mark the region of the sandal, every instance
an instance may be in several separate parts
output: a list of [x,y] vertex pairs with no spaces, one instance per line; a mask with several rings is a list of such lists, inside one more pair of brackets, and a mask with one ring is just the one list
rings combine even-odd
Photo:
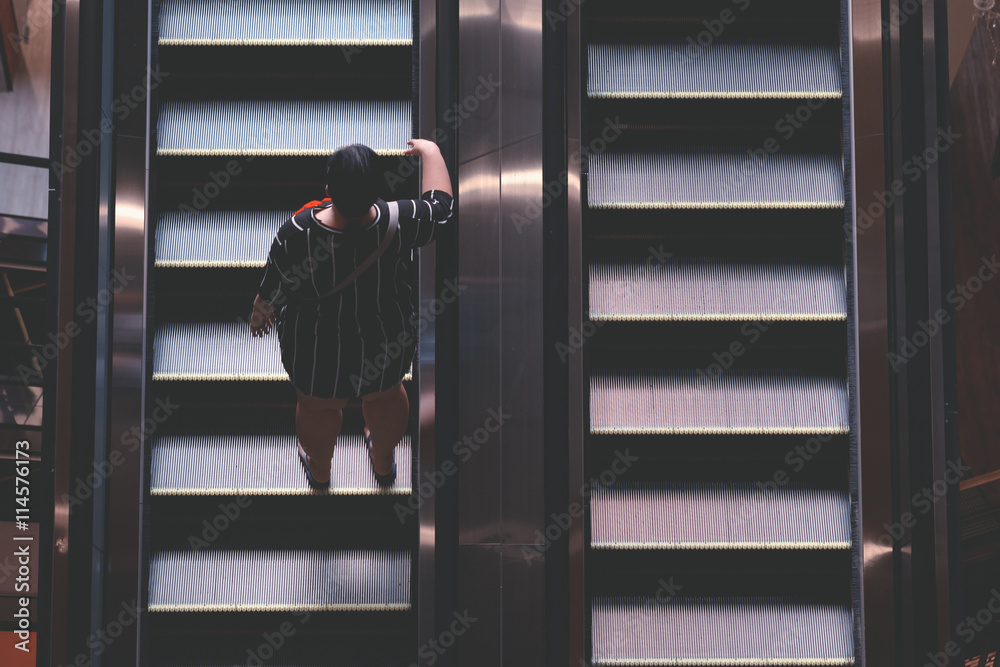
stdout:
[[370,432],[364,432],[363,437],[367,448],[371,469],[378,485],[385,487],[394,485],[396,478],[396,462],[393,460],[392,472],[383,475],[376,472],[374,461],[371,456],[371,437]]
[[308,465],[308,460],[307,455],[301,445],[299,443],[298,448],[299,457],[305,471],[308,483],[311,488],[317,490],[324,490],[329,489],[330,483],[329,481],[322,483],[316,481],[312,475]]

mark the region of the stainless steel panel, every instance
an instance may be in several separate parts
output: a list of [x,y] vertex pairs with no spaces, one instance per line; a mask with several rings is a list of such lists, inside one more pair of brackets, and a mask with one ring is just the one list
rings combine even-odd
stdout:
[[[419,531],[416,568],[417,646],[425,645],[437,637],[440,630],[436,627],[437,591],[435,574],[436,516],[436,498],[432,493],[430,498],[425,498],[418,512]],[[417,368],[419,420],[417,471],[419,479],[426,479],[436,468],[436,352],[435,337],[436,325],[432,323],[421,337]],[[419,34],[412,37],[419,40],[419,97],[417,101],[418,124],[420,137],[433,137],[438,112],[437,107],[437,0],[424,0],[419,5]],[[436,296],[436,243],[419,250],[419,291],[420,311],[433,306]]]
[[500,145],[500,98],[502,91],[493,84],[502,80],[500,60],[500,0],[459,0],[459,63],[458,98],[453,108],[441,110],[441,119],[457,130],[460,164],[498,149]]
[[[500,46],[502,62],[501,67],[503,85],[500,140],[503,147],[542,131],[542,47],[543,13],[541,0],[504,0],[501,5],[501,33]],[[541,157],[539,152],[537,165],[540,170]],[[539,257],[541,248],[539,243]]]
[[501,309],[501,402],[503,415],[509,415],[502,429],[502,491],[503,539],[505,543],[528,544],[537,542],[536,533],[544,533],[543,460],[544,446],[542,424],[544,400],[540,390],[543,384],[542,275],[542,217],[543,213],[542,144],[537,135],[500,150],[501,176],[500,227],[501,245],[500,289]]
[[502,550],[502,593],[503,597],[502,626],[504,631],[502,653],[504,665],[544,666],[547,639],[545,605],[542,597],[545,587],[545,569],[544,554],[540,557],[527,559],[519,546],[508,544]]
[[466,441],[456,447],[459,467],[459,543],[502,542],[501,480],[497,472],[501,467],[502,432],[486,432],[488,410],[501,410],[500,188],[500,152],[493,152],[458,167],[458,178],[462,212],[459,246],[459,284],[467,287],[462,291],[459,328],[460,352],[459,384],[461,396],[459,403],[459,435]]
[[[145,600],[140,584],[144,464],[148,444],[144,434],[152,429],[146,427],[143,398],[145,394],[147,238],[147,147],[145,138],[119,136],[117,142],[116,196],[114,214],[114,269],[142,278],[129,282],[112,300],[112,338],[114,342],[109,383],[110,403],[108,457],[120,456],[122,462],[107,481],[107,532],[105,613],[110,616],[118,613],[123,605],[137,605],[140,611],[136,623],[124,627],[122,636],[109,646],[105,656],[106,664],[138,664],[138,650]],[[138,437],[129,433],[136,428],[141,432]]]
[[[50,451],[53,470],[53,523],[51,536],[40,547],[50,549],[52,570],[50,596],[45,605],[50,618],[49,637],[39,637],[40,641],[47,641],[49,662],[55,664],[68,658],[67,647],[69,583],[69,529],[70,513],[69,498],[74,480],[70,479],[71,420],[73,339],[57,356],[55,380],[50,373],[45,385],[48,390],[48,409],[45,416],[43,448]],[[59,208],[55,222],[53,244],[59,250],[49,253],[49,270],[55,269],[58,280],[57,284],[50,280],[46,292],[48,297],[58,297],[54,308],[56,316],[47,315],[47,320],[61,329],[74,320],[73,290],[75,253],[75,223],[77,212],[77,172],[71,169],[60,184],[53,170],[49,177],[49,187],[56,189],[56,196],[51,196],[49,202],[58,202]],[[80,17],[79,0],[68,0],[62,19],[62,90],[54,89],[55,100],[52,107],[55,112],[61,104],[61,116],[53,119],[51,133],[55,135],[51,151],[53,160],[60,160],[66,146],[76,146],[78,138],[78,72]],[[53,17],[54,35],[58,35],[59,18]],[[81,552],[89,551],[89,545],[78,546]],[[60,54],[58,44],[54,44],[53,54]]]
[[[568,19],[566,26],[566,81],[567,175],[568,311],[567,331],[575,326],[579,331],[584,317],[584,285],[581,169],[580,154],[582,139],[583,67],[580,12],[574,12]],[[568,357],[568,491],[567,506],[583,506],[584,462],[584,435],[589,426],[589,416],[586,409],[589,391],[584,379],[583,354]],[[567,664],[574,667],[586,663],[587,619],[584,570],[585,528],[583,521],[572,523],[568,532],[569,572],[569,652]]]
[[502,660],[501,639],[503,609],[502,598],[502,576],[503,572],[501,546],[495,544],[459,545],[458,589],[454,613],[476,619],[466,633],[456,639],[453,649],[454,658],[452,664],[461,667],[474,665],[478,667],[499,667],[510,664]]
[[884,213],[873,217],[866,212],[885,187],[883,119],[882,12],[879,0],[851,0],[850,19],[852,55],[851,70],[851,111],[854,146],[853,165],[856,221],[860,212],[865,211],[864,226],[856,229],[856,306],[858,366],[858,419],[861,485],[859,491],[863,557],[861,591],[862,665],[892,665],[894,658],[894,593],[893,550],[878,541],[884,533],[884,524],[892,523],[891,457],[889,425],[889,390],[886,363],[888,352],[888,319],[886,259],[886,231]]

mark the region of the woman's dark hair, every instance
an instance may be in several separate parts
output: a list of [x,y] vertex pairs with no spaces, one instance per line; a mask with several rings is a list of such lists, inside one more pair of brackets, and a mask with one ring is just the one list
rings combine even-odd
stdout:
[[330,156],[327,162],[326,179],[330,197],[341,214],[347,217],[359,217],[366,213],[378,197],[379,182],[376,165],[377,154],[370,148],[362,144],[353,144],[339,149]]

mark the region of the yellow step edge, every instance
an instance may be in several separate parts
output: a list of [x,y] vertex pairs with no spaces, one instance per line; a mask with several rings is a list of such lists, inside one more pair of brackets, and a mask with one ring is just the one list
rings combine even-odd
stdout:
[[849,434],[849,427],[737,427],[733,428],[721,427],[682,427],[678,428],[664,427],[591,427],[590,434],[599,435],[645,435],[649,434],[664,435],[807,435],[830,434]]
[[811,667],[848,666],[856,664],[852,656],[842,658],[766,658],[762,659],[750,658],[741,659],[723,658],[706,659],[698,658],[679,658],[645,659],[625,658],[605,659],[595,658],[592,664],[596,667],[600,666],[617,667],[747,667]]
[[589,203],[589,208],[594,210],[611,209],[639,209],[643,210],[686,209],[834,209],[844,208],[844,200],[838,201],[772,202],[751,201],[743,202],[611,202]]
[[[260,157],[265,156],[329,156],[337,147],[330,148],[310,149],[249,149],[231,148],[209,149],[179,149],[157,148],[157,155],[169,157],[225,156],[239,157],[244,156]],[[404,149],[375,149],[376,154],[384,156],[404,156]]]
[[848,550],[852,547],[850,541],[818,542],[802,542],[798,541],[790,542],[659,542],[604,541],[600,542],[592,542],[591,547],[595,549],[618,550],[760,550]]
[[588,91],[588,98],[593,99],[811,99],[838,99],[842,97],[842,91],[836,91],[604,91],[594,92]]
[[408,603],[362,604],[356,603],[338,603],[334,604],[249,604],[245,605],[223,604],[152,604],[148,605],[148,611],[153,613],[168,612],[279,612],[312,611],[316,612],[331,611],[409,611],[412,606]]
[[237,495],[246,496],[286,496],[309,495],[354,496],[366,496],[395,495],[404,496],[409,495],[411,491],[410,486],[384,488],[348,487],[331,488],[327,490],[313,490],[309,488],[256,488],[190,487],[179,488],[173,487],[155,487],[151,489],[151,496],[233,496]]
[[[285,381],[289,379],[287,373],[238,373],[234,374],[182,372],[178,373],[162,372],[153,372],[153,381],[245,381],[249,382],[268,381]],[[408,372],[403,378],[404,381],[412,381],[412,373]]]
[[357,47],[380,46],[412,46],[413,42],[412,38],[257,38],[159,38],[158,45],[163,46],[352,46]]
[[846,321],[846,313],[806,313],[802,314],[788,313],[713,313],[709,314],[691,313],[672,313],[662,314],[658,313],[642,314],[611,314],[591,313],[589,320],[594,321],[607,321],[616,322],[641,321],[645,322],[652,321],[755,321],[759,320],[776,321]]

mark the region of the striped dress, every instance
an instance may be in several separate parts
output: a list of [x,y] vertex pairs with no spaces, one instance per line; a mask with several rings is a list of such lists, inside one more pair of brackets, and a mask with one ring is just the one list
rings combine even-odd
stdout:
[[[418,200],[376,201],[377,218],[365,227],[342,230],[326,227],[315,218],[322,206],[302,210],[280,226],[272,242],[259,294],[275,308],[282,363],[293,385],[304,394],[322,398],[354,398],[387,389],[404,377],[412,363],[416,342],[416,319],[414,315],[414,275],[411,249],[431,243],[440,224],[451,218],[453,198],[442,191],[429,190]],[[336,293],[319,301],[306,301],[329,291],[375,251],[385,236],[392,217],[398,219],[398,232],[383,255],[352,283]]]

